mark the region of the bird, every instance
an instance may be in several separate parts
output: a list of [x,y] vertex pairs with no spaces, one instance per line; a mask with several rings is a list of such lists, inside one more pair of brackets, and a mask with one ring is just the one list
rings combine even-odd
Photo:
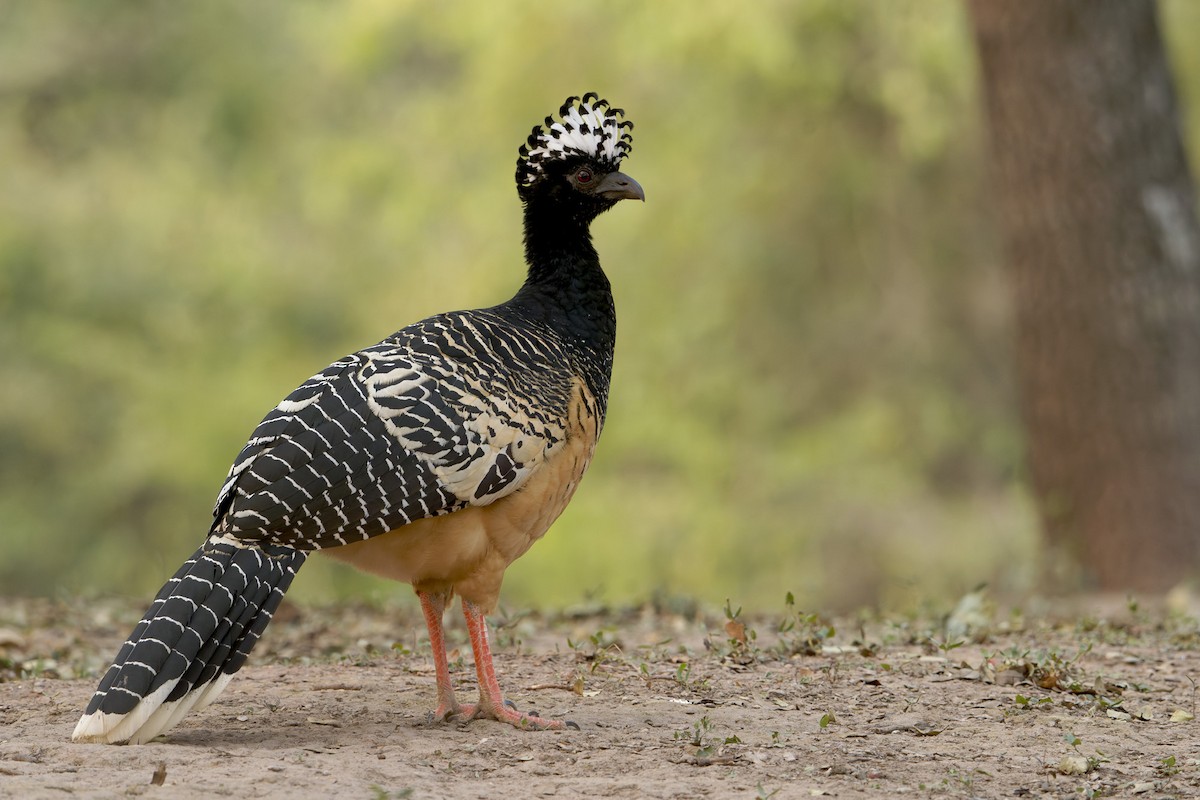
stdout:
[[[591,221],[624,199],[646,200],[641,184],[619,169],[632,148],[632,121],[595,92],[570,97],[519,148],[515,178],[523,212],[525,280],[510,300],[491,307],[438,314],[403,328],[376,344],[346,356],[309,378],[265,415],[235,459],[216,498],[211,526],[203,543],[164,585],[103,676],[71,736],[76,742],[144,743],[172,729],[188,712],[211,704],[245,662],[306,558],[317,550],[372,573],[411,584],[419,599],[432,647],[436,678],[435,720],[486,718],[527,730],[563,729],[565,722],[519,711],[501,692],[493,664],[486,617],[496,606],[505,569],[539,540],[566,507],[591,461],[606,415],[616,333],[616,316],[611,287],[591,238]],[[474,656],[479,702],[459,703],[452,686],[442,626],[445,608],[459,596]]]

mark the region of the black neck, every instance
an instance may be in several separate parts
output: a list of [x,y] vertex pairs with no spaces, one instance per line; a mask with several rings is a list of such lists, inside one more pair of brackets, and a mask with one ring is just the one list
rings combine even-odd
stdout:
[[535,200],[525,204],[525,248],[528,271],[527,280],[509,304],[550,326],[562,337],[593,392],[603,405],[607,395],[615,341],[616,319],[609,280],[602,269],[589,232],[590,217],[552,203],[540,203]]

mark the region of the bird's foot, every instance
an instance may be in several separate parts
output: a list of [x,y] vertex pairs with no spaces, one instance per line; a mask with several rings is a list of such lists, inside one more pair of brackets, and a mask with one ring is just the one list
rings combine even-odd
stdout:
[[475,718],[477,711],[477,706],[473,704],[462,705],[455,702],[453,703],[441,703],[432,713],[432,718],[434,722],[445,722],[455,718],[460,718],[464,720],[469,720]]
[[515,704],[510,700],[505,700],[498,708],[484,701],[476,707],[474,718],[481,719],[488,719],[511,725],[520,730],[561,730],[567,728],[580,729],[578,724],[570,720],[564,721],[550,719],[541,717],[537,711],[520,712]]
[[[468,722],[474,719],[496,719],[485,711],[481,711],[481,704],[460,704],[454,700],[440,702],[438,708],[429,714],[433,722],[444,722],[454,718],[459,718]],[[503,704],[506,708],[516,712],[518,708],[514,702],[506,699]],[[532,716],[537,716],[535,711]]]
[[506,704],[498,708],[493,707],[489,708],[481,704],[475,710],[474,718],[489,719],[508,724],[520,730],[561,730],[570,725],[578,729],[577,724],[548,719],[538,716],[535,712],[525,713],[510,707]]
[[578,725],[572,722],[563,722],[539,717],[536,712],[522,713],[508,700],[499,710],[485,708],[483,704],[466,704],[440,705],[432,714],[432,722],[447,722],[454,719],[466,722],[476,719],[486,719],[505,723],[521,730],[555,730],[571,727],[578,729]]

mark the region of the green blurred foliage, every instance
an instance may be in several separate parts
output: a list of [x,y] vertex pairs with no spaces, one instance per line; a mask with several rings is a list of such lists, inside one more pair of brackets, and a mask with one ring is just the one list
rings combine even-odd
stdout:
[[[1013,590],[1028,587],[1037,553],[1034,522],[1020,477],[1021,447],[1009,358],[1009,313],[990,212],[972,44],[957,0],[856,1],[643,3],[179,2],[2,2],[0,10],[0,592],[152,592],[202,538],[226,467],[260,417],[309,373],[425,314],[503,301],[521,282],[520,211],[512,182],[515,152],[531,127],[569,95],[595,89],[627,110],[637,127],[629,170],[648,190],[646,206],[619,206],[593,230],[617,297],[621,330],[608,424],[591,474],[557,527],[508,573],[506,602],[550,605],[597,593],[614,601],[664,592],[772,606],[790,589],[805,603],[841,607],[934,597],[988,580]],[[293,591],[302,599],[405,592],[315,558]],[[1197,10],[1181,0],[1166,7],[1171,29],[1197,29]],[[1196,95],[1196,48],[1177,62],[1185,95]]]

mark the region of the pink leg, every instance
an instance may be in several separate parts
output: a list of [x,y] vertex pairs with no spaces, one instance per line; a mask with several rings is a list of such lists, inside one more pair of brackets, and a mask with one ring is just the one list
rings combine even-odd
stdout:
[[446,595],[441,593],[432,593],[417,591],[428,630],[435,664],[438,704],[434,714],[434,720],[442,721],[457,715],[473,716],[476,712],[476,706],[462,706],[456,701],[449,673],[447,653],[443,633],[442,622],[446,601]]
[[474,712],[475,717],[492,719],[512,725],[520,729],[534,730],[561,729],[565,727],[564,723],[516,711],[506,706],[495,673],[490,649],[487,625],[483,614],[475,605],[464,598],[462,604],[474,654],[477,674],[480,690],[480,702]]

